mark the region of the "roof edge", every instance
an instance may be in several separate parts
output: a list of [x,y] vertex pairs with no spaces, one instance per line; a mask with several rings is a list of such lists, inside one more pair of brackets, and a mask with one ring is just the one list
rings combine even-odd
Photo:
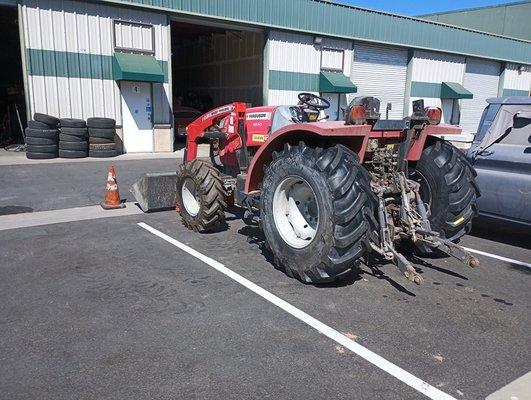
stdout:
[[524,0],[526,1],[521,1],[491,5],[466,8],[459,9],[439,12],[417,15],[416,17],[422,18],[423,17],[442,15],[457,13],[471,11],[481,10],[485,9],[498,8],[510,6],[514,6],[519,5],[531,3],[531,0]]

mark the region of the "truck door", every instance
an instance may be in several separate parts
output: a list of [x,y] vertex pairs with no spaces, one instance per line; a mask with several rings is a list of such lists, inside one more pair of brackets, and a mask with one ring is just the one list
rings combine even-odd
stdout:
[[504,136],[487,148],[477,154],[474,166],[478,174],[477,181],[481,189],[481,197],[477,199],[480,213],[524,222],[531,223],[531,111],[526,111],[515,115],[512,125]]

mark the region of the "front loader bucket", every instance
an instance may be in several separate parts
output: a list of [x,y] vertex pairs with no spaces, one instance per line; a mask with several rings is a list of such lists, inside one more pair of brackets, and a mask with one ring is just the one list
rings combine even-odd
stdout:
[[167,173],[147,173],[131,186],[130,191],[132,193],[143,212],[151,212],[171,209],[175,208],[176,200],[176,172],[169,172]]

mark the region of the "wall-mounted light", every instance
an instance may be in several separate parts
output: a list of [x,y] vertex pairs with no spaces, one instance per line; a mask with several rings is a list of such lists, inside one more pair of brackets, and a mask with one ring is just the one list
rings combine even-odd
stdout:
[[523,65],[519,65],[517,69],[520,75],[522,72],[524,72],[525,68]]
[[321,45],[322,43],[322,37],[318,36],[315,36],[314,39],[314,45]]

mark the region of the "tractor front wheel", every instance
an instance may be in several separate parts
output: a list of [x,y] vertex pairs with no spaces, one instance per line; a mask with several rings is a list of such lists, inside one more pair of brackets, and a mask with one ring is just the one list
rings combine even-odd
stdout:
[[206,232],[214,230],[225,221],[225,211],[227,207],[226,199],[227,195],[222,182],[219,172],[214,166],[207,162],[196,159],[190,162],[184,163],[177,172],[176,199],[184,225],[190,229],[200,232]]
[[319,148],[313,149],[302,142],[297,146],[285,145],[283,151],[273,153],[274,158],[267,168],[261,191],[261,223],[267,243],[274,256],[276,264],[283,268],[288,275],[308,283],[324,282],[334,280],[352,269],[363,255],[370,251],[369,236],[375,225],[373,196],[370,189],[368,173],[358,162],[356,154],[340,144],[326,149]]

